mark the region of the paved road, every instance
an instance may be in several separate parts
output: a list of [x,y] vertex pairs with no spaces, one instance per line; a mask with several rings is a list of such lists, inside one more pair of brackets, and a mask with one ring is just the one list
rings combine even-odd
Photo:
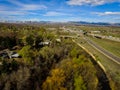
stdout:
[[84,38],[88,43],[100,52],[115,62],[119,64],[120,64],[120,58],[114,55],[108,51],[104,49],[98,45],[94,43],[94,42],[87,38]]

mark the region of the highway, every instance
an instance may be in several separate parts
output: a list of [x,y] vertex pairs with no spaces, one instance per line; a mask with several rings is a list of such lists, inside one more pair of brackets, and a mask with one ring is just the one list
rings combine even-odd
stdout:
[[91,40],[87,38],[84,37],[84,38],[88,43],[90,45],[103,54],[107,57],[112,60],[118,64],[120,64],[120,58],[114,55],[108,51],[104,49],[95,43]]
[[[94,42],[88,38],[87,38],[83,36],[81,36],[85,39],[86,43],[87,41],[89,45],[90,45],[98,51],[107,57],[111,60],[115,62],[120,65],[120,57],[118,57],[114,55],[110,52],[106,50],[100,46],[98,45]],[[64,35],[62,37],[74,38],[72,37],[77,38],[74,36],[68,36],[70,35],[66,36]]]

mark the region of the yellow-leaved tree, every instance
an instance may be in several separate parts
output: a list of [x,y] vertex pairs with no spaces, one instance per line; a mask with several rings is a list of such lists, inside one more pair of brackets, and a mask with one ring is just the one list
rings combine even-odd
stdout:
[[44,82],[42,86],[43,90],[68,90],[62,86],[64,86],[65,78],[64,71],[61,69],[57,69],[59,68],[52,70],[51,72],[51,76],[47,77],[46,81]]

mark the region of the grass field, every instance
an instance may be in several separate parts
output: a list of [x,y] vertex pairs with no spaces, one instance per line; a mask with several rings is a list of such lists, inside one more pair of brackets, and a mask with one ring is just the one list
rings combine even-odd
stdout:
[[115,55],[119,57],[120,57],[120,42],[113,41],[104,39],[101,39],[90,37],[89,38],[99,45],[105,49],[109,51]]
[[[120,81],[120,65],[119,65],[108,58],[98,51],[88,44],[84,39],[80,37],[80,38],[76,40],[78,42],[83,46],[96,57],[96,59],[100,61],[103,66],[104,66],[109,77],[113,79],[112,80],[116,83],[113,84],[116,84],[119,89],[120,89],[120,85],[119,87]],[[111,80],[110,84],[112,82]]]

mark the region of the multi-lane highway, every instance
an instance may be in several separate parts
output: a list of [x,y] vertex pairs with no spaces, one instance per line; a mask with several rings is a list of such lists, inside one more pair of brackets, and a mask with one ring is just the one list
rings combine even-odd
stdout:
[[106,56],[110,59],[119,64],[120,64],[120,58],[114,55],[110,52],[104,49],[100,46],[98,45],[94,42],[88,38],[84,38],[88,43],[90,45],[100,52]]

